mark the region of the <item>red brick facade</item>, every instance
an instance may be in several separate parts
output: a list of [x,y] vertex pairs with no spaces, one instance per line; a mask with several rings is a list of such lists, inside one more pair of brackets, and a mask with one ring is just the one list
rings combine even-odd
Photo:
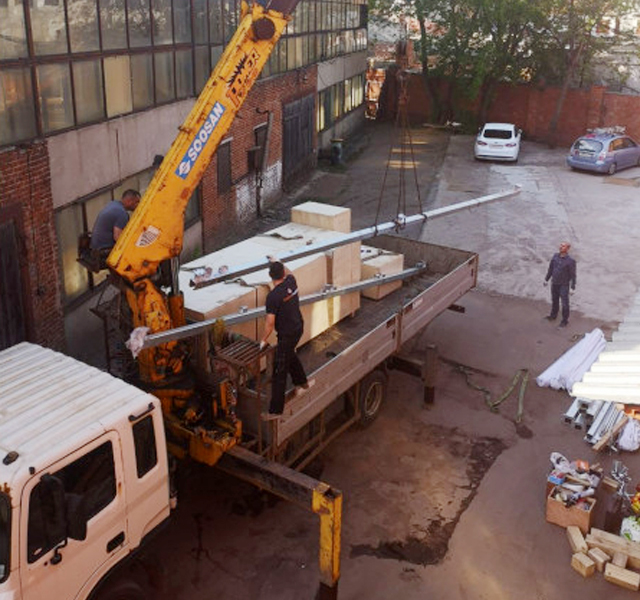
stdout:
[[[558,145],[569,145],[580,135],[590,128],[619,125],[626,126],[627,133],[640,141],[640,96],[634,96],[608,92],[605,87],[593,87],[588,89],[570,89],[564,102],[558,125],[557,140]],[[523,85],[516,86],[502,85],[497,88],[495,97],[487,116],[487,121],[514,122],[523,129],[527,138],[543,142],[549,142],[549,124],[554,113],[557,99],[560,93],[560,88]],[[412,74],[409,85],[408,115],[412,122],[427,122],[429,118],[429,99],[425,89],[424,80],[420,74]],[[456,107],[456,113],[472,112],[477,114],[477,104],[467,101],[460,101]],[[393,89],[395,78],[386,77],[390,88],[386,97],[392,99],[396,97]]]
[[[280,76],[257,82],[249,94],[228,135],[231,140],[231,161],[233,186],[229,192],[219,196],[217,189],[217,160],[215,155],[202,180],[202,214],[204,245],[205,253],[218,248],[243,225],[237,215],[237,186],[248,177],[255,177],[248,169],[248,150],[255,145],[254,128],[267,123],[268,113],[272,113],[273,119],[268,147],[268,158],[267,169],[282,160],[283,146],[282,136],[283,130],[283,106],[299,98],[315,94],[317,71],[315,67],[309,67],[297,71],[289,72]],[[267,203],[276,199],[275,197],[262,199]]]
[[25,318],[27,323],[27,340],[62,351],[65,343],[57,242],[51,192],[49,160],[46,142],[35,142],[24,147],[8,149],[0,153],[0,220],[13,222],[17,230],[21,267],[22,288]]

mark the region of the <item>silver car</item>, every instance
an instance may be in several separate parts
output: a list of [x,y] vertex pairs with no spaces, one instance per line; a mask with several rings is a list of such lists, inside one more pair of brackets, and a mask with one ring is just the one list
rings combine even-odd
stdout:
[[593,171],[612,175],[622,169],[636,166],[640,166],[640,146],[629,136],[616,133],[591,133],[577,139],[572,146],[566,160],[568,166],[574,169]]

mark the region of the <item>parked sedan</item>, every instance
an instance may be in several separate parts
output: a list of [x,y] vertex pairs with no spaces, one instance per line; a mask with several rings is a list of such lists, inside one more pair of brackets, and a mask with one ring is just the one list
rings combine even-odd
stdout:
[[577,139],[572,146],[567,159],[567,165],[573,169],[587,170],[612,175],[622,169],[636,166],[640,166],[640,146],[629,136],[617,133],[591,133]]
[[516,162],[519,156],[521,137],[522,131],[513,124],[503,123],[487,123],[480,130],[476,138],[474,150],[474,155],[476,159],[511,161]]

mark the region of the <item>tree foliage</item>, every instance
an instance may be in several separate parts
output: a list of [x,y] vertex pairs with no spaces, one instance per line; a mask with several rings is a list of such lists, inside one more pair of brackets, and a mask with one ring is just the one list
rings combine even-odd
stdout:
[[[493,97],[496,85],[501,82],[517,83],[536,80],[563,86],[578,85],[589,82],[589,67],[594,56],[608,44],[615,43],[617,35],[600,36],[597,28],[605,16],[616,17],[639,5],[640,0],[369,0],[372,17],[416,19],[421,35],[416,44],[426,84],[437,113],[434,117],[440,120],[454,117],[457,97],[464,96],[477,100],[476,120],[483,121]],[[433,77],[447,81],[446,93],[433,85]]]

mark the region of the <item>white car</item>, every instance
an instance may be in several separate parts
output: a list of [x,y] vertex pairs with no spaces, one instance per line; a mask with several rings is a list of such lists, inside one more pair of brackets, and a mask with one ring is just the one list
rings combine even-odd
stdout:
[[476,138],[474,149],[474,155],[476,159],[511,161],[516,162],[519,155],[522,130],[518,128],[513,124],[505,123],[486,123],[480,130]]

